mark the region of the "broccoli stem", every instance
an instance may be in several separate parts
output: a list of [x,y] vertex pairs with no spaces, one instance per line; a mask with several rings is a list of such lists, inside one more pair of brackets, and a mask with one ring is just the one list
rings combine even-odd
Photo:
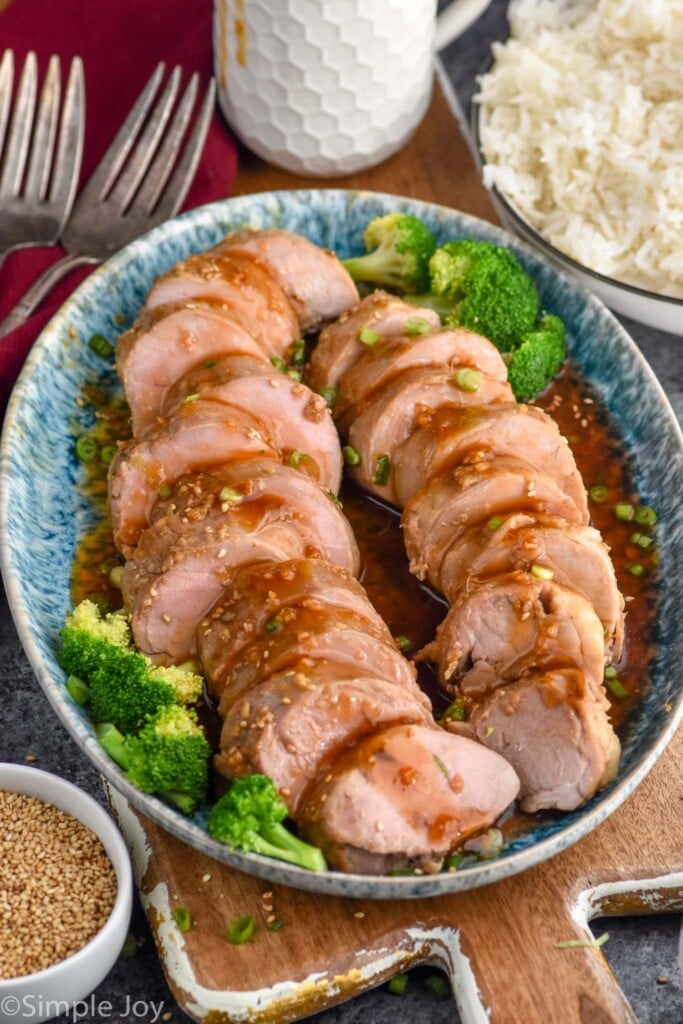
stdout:
[[126,745],[126,741],[124,736],[112,723],[101,723],[96,726],[95,732],[97,740],[109,756],[124,770],[128,770],[130,763],[129,754]]
[[410,296],[410,303],[431,309],[439,315],[442,320],[448,316],[456,312],[461,304],[460,300],[456,300],[440,295],[433,293],[424,293]]
[[380,245],[378,248],[362,256],[348,258],[342,261],[344,266],[352,278],[357,281],[370,281],[374,283],[399,288],[403,285],[404,280],[396,263],[396,256],[392,249],[385,245]]
[[327,865],[322,851],[318,848],[310,845],[299,839],[280,823],[274,823],[267,825],[263,825],[253,847],[256,852],[292,863],[313,871],[327,871]]
[[160,798],[178,808],[183,814],[192,815],[197,808],[197,800],[192,794],[176,791],[164,790],[159,792]]

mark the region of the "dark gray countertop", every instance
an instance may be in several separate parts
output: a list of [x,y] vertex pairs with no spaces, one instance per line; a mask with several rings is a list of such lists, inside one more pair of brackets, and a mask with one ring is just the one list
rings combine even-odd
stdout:
[[[103,800],[99,777],[50,710],[21,647],[3,594],[0,603],[0,661],[3,683],[0,689],[0,760],[21,763],[30,755],[37,766],[64,776]],[[608,929],[611,939],[603,949],[641,1024],[677,1024],[683,1020],[679,950],[680,920],[675,914],[650,917],[593,922],[598,935]],[[170,1013],[175,1020],[186,1019],[171,996],[151,940],[143,913],[135,908],[132,931],[145,941],[132,959],[121,959],[93,996],[87,1011],[61,1020],[101,1021],[112,1018],[125,1024],[158,1021]],[[405,996],[393,996],[383,987],[310,1019],[317,1024],[428,1024],[455,1023],[458,1018],[451,999],[437,1003],[423,985],[432,970],[424,967],[412,973]],[[504,37],[506,0],[494,0],[485,15],[442,55],[443,65],[462,105],[466,110],[474,90],[475,77],[488,53],[491,40]],[[683,337],[673,337],[623,319],[623,323],[652,366],[671,401],[679,420],[683,422]],[[557,1023],[563,1022],[562,1007],[558,1007]]]

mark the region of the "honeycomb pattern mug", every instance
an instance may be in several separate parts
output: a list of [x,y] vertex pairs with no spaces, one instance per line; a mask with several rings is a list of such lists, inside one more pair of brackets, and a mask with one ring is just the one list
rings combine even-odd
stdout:
[[404,145],[424,116],[431,97],[434,53],[461,34],[484,10],[491,0],[453,0],[437,18],[437,0],[214,0],[214,58],[220,108],[234,131],[251,150],[270,162],[288,170],[313,176],[333,177],[346,175],[379,163]]

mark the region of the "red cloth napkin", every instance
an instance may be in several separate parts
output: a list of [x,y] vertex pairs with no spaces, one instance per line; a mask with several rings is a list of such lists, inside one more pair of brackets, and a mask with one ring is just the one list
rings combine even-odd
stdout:
[[[179,63],[184,71],[181,88],[196,69],[204,86],[212,73],[212,0],[192,0],[73,0],[15,0],[0,16],[0,49],[13,48],[18,70],[28,50],[37,52],[41,84],[50,54],[61,56],[64,81],[71,58],[78,54],[84,61],[86,93],[86,125],[81,184],[85,182],[100,159],[157,63],[163,59],[168,70]],[[196,176],[184,205],[185,210],[229,195],[237,168],[237,147],[220,115],[216,110]],[[11,388],[38,333],[76,285],[89,273],[88,267],[74,272],[54,290],[28,322],[0,341],[0,414],[4,410]],[[60,246],[45,248],[29,248],[11,253],[0,268],[0,321],[42,271],[64,254]]]

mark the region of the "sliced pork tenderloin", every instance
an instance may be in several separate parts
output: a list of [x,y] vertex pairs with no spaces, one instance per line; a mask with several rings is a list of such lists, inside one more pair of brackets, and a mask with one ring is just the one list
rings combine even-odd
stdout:
[[489,828],[510,805],[520,789],[516,773],[504,759],[480,744],[435,727],[409,724],[382,728],[339,757],[311,790],[297,823],[303,838],[321,847],[331,867],[342,871],[382,874],[394,870],[417,868],[430,874],[439,870],[445,857],[472,835]]
[[496,690],[475,708],[468,724],[479,742],[502,756],[513,766],[521,782],[520,805],[523,810],[533,812],[545,809],[572,810],[581,805],[615,777],[619,765],[620,743],[608,719],[608,704],[603,691],[592,683],[580,669],[565,668],[544,673],[540,669]]

